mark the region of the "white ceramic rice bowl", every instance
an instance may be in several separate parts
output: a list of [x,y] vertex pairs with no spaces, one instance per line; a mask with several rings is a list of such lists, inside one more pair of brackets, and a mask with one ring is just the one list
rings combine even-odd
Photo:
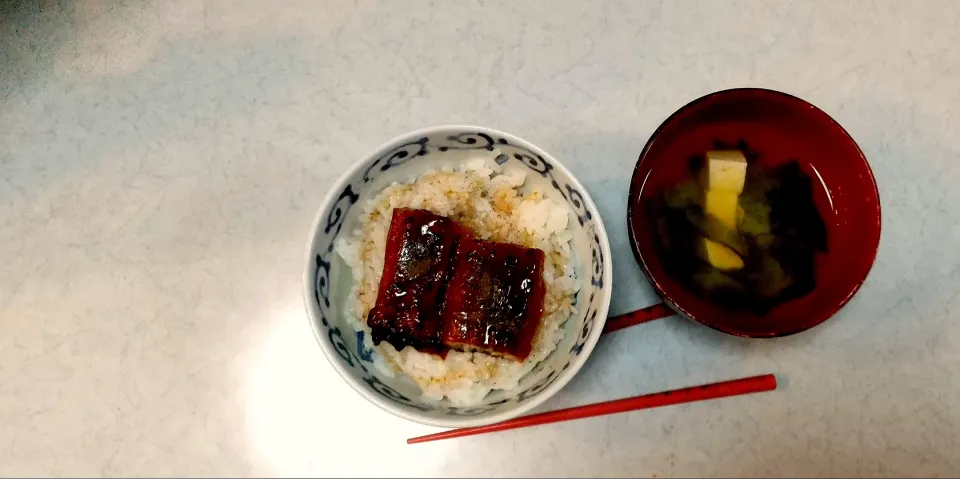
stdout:
[[[447,427],[466,427],[490,424],[519,416],[541,404],[565,385],[575,375],[592,351],[602,331],[607,314],[612,291],[612,270],[608,238],[594,204],[585,189],[562,164],[537,147],[515,136],[487,128],[474,126],[445,125],[423,129],[402,135],[384,144],[358,162],[337,181],[325,198],[311,230],[304,281],[304,296],[311,327],[326,357],[344,380],[365,398],[388,412],[419,423]],[[511,390],[494,390],[477,406],[458,407],[445,400],[438,401],[421,397],[420,388],[407,376],[385,374],[373,363],[376,352],[369,338],[352,328],[345,305],[353,283],[350,269],[335,250],[338,237],[349,234],[358,226],[363,204],[392,183],[409,181],[429,170],[437,170],[445,165],[459,167],[458,159],[465,150],[499,152],[497,163],[514,162],[529,169],[526,184],[536,184],[551,192],[551,196],[567,204],[577,221],[570,221],[575,270],[581,286],[575,302],[578,313],[564,323],[565,334],[554,351],[521,379],[517,387]]]

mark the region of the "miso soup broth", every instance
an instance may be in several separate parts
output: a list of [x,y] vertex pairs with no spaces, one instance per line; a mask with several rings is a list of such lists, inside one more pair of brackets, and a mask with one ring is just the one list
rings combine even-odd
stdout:
[[738,136],[737,124],[714,125],[699,131],[687,131],[682,141],[661,145],[674,160],[651,171],[642,192],[641,202],[646,211],[665,273],[698,295],[721,307],[762,315],[783,302],[806,295],[828,278],[819,273],[831,250],[827,225],[834,217],[829,195],[818,172],[805,160],[810,153],[804,145],[774,130],[764,131],[751,124],[749,139]]

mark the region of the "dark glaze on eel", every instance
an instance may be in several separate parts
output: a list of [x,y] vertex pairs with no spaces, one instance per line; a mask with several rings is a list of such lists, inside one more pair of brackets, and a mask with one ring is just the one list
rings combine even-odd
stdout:
[[545,256],[543,251],[505,243],[496,243],[465,237],[459,244],[453,266],[453,274],[447,289],[443,314],[444,326],[442,340],[450,348],[479,351],[522,361],[530,354],[533,338],[538,328],[544,305],[545,287],[543,279],[543,267]]
[[543,279],[544,252],[538,249],[474,239],[470,230],[454,221],[423,210],[394,209],[387,238],[383,272],[376,302],[367,319],[375,345],[385,340],[399,350],[409,345],[419,351],[444,356],[449,349],[477,351],[521,361],[530,354],[544,308],[545,286]]
[[399,350],[408,345],[425,352],[443,353],[445,349],[441,343],[443,297],[450,270],[450,266],[457,243],[469,231],[450,219],[422,210],[396,208],[393,213],[387,238],[383,272],[379,287],[376,305],[370,312],[367,321],[372,333],[372,340],[376,345],[385,340]]

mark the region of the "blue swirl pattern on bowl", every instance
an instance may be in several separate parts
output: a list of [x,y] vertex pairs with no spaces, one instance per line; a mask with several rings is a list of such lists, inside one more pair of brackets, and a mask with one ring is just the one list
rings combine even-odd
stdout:
[[[481,131],[472,131],[453,135],[427,135],[396,147],[373,161],[358,179],[344,187],[321,224],[322,228],[316,240],[319,244],[310,275],[314,279],[314,300],[319,309],[320,331],[328,337],[343,364],[354,371],[372,391],[389,400],[407,407],[449,416],[474,416],[486,413],[513,402],[522,403],[537,395],[555,381],[582,352],[587,339],[597,323],[600,291],[610,286],[604,284],[604,259],[596,222],[596,214],[588,208],[581,191],[553,175],[554,166],[539,154],[524,147],[512,144],[507,139],[496,137]],[[345,333],[327,319],[331,313],[331,267],[335,244],[347,215],[360,198],[356,192],[390,169],[432,154],[449,150],[482,150],[503,152],[494,159],[500,164],[514,160],[549,181],[551,186],[571,206],[580,226],[586,228],[591,258],[590,281],[582,286],[588,297],[584,321],[573,344],[570,348],[566,363],[512,397],[473,407],[459,407],[425,404],[417,398],[410,398],[380,380],[373,371],[373,349],[362,332],[349,331]],[[530,374],[537,375],[548,361],[544,359]],[[356,341],[352,348],[343,334],[349,334]]]

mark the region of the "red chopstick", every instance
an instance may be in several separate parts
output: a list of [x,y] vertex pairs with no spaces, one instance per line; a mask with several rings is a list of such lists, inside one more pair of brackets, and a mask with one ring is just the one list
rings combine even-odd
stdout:
[[657,304],[635,311],[615,316],[610,317],[606,320],[604,328],[602,332],[604,334],[651,321],[677,314],[664,303],[657,303]]
[[456,429],[408,439],[407,443],[412,444],[474,435],[545,424],[652,408],[768,391],[776,389],[777,383],[775,376],[771,374],[757,376],[627,398],[558,410],[521,417],[486,426]]

